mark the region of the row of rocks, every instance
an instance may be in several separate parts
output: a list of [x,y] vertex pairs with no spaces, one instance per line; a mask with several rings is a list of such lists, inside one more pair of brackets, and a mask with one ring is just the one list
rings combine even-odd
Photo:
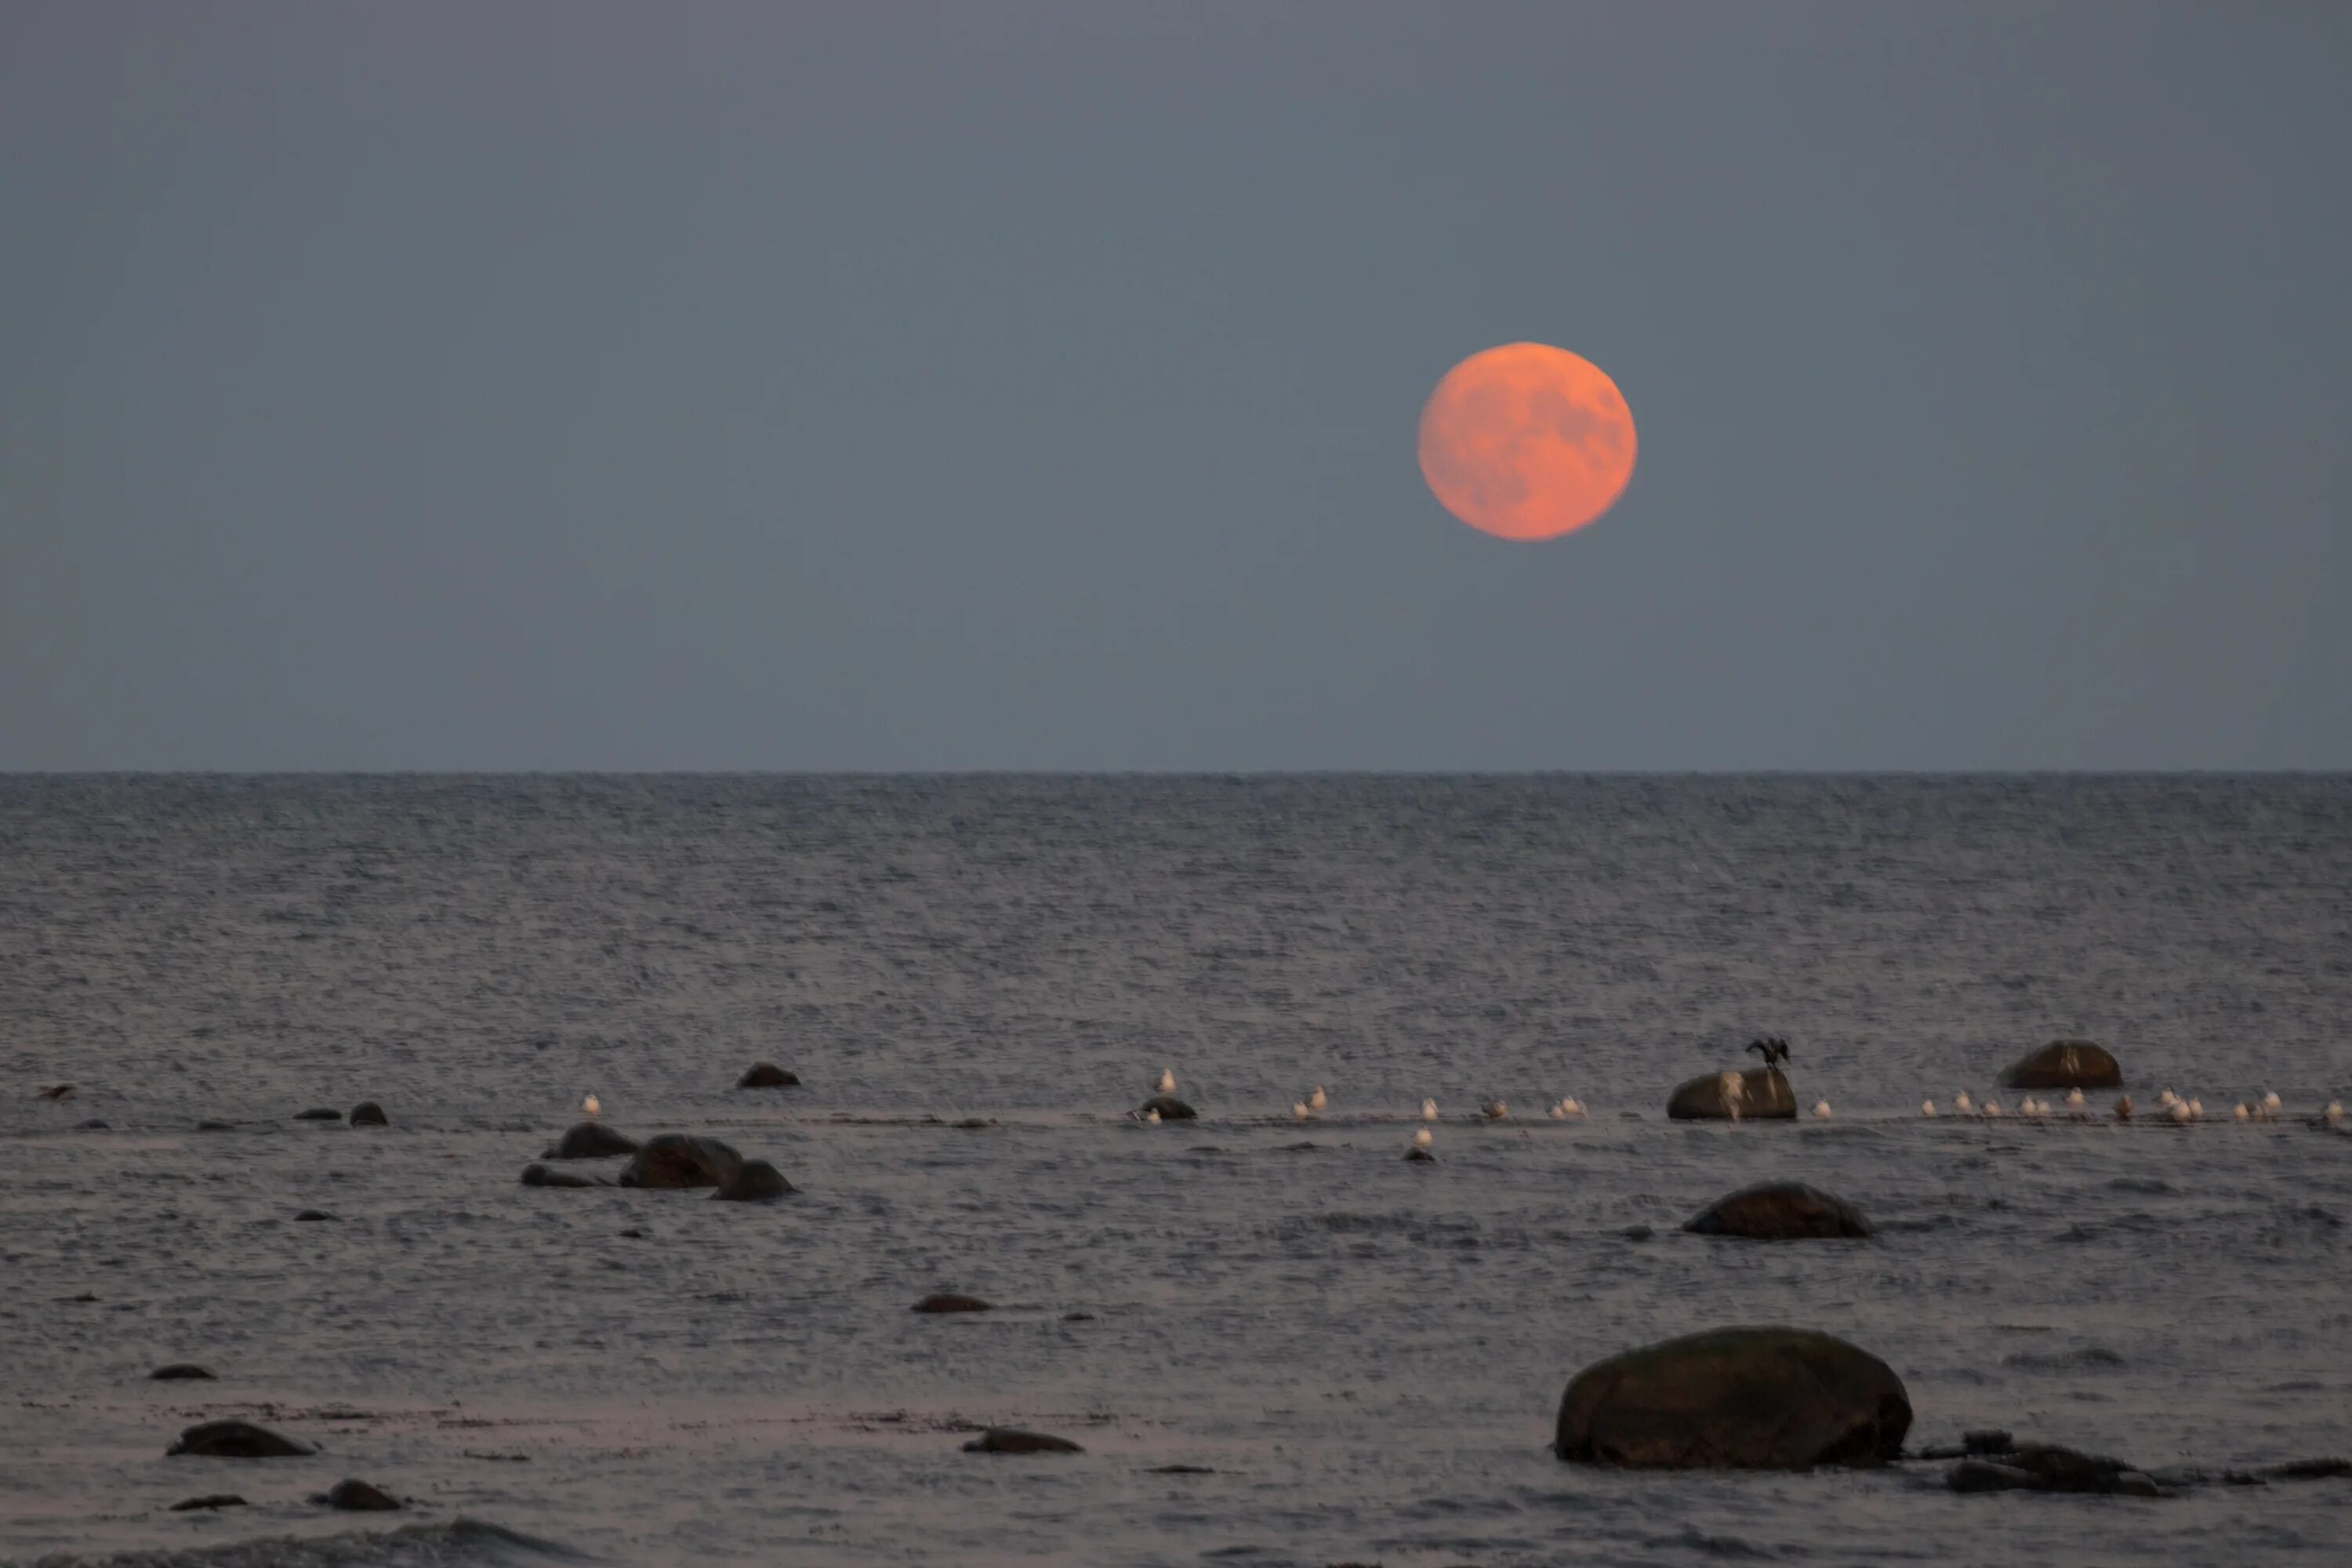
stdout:
[[347,1120],[351,1126],[389,1126],[388,1116],[378,1103],[371,1100],[359,1103],[347,1113],[329,1108],[316,1108],[298,1113],[294,1120],[322,1122],[342,1122]]
[[[669,1190],[710,1188],[716,1199],[743,1202],[770,1201],[797,1190],[767,1160],[749,1159],[720,1140],[681,1133],[664,1133],[640,1142],[593,1121],[572,1126],[541,1159],[525,1168],[520,1179],[523,1185],[558,1188],[617,1187]],[[625,1156],[619,1173],[610,1179],[553,1169],[548,1162],[573,1162]]]
[[[1797,1115],[1796,1099],[1784,1073],[1769,1065],[1753,1069],[1727,1071],[1687,1079],[1670,1094],[1667,1114],[1673,1120],[1793,1120]],[[2105,1089],[2120,1086],[2124,1079],[2118,1060],[2105,1047],[2088,1040],[2056,1039],[2017,1061],[2000,1076],[2003,1086],[2029,1089]]]
[[[309,1457],[320,1452],[318,1447],[248,1422],[226,1419],[201,1423],[185,1429],[166,1450],[166,1458],[184,1457],[243,1459]],[[337,1510],[355,1511],[397,1510],[404,1505],[386,1492],[364,1480],[347,1479],[310,1500],[314,1503]],[[173,1506],[173,1512],[248,1506],[242,1496],[219,1492],[191,1498]],[[157,1370],[155,1377],[212,1376],[201,1369],[182,1365]]]

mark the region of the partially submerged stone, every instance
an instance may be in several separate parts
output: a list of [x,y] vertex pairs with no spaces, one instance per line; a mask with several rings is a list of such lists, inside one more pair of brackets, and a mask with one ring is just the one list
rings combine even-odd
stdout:
[[207,1422],[186,1428],[167,1449],[167,1457],[184,1456],[233,1458],[258,1458],[309,1456],[318,1451],[316,1447],[245,1421],[230,1419]]
[[1780,1327],[1736,1327],[1685,1336],[1610,1358],[1584,1370],[1566,1387],[1558,1418],[1555,1450],[1560,1459],[1641,1468],[1801,1468],[1820,1465],[1875,1465],[1897,1458],[1913,1415],[1904,1385],[1884,1361],[1827,1333]]
[[620,1186],[665,1189],[719,1186],[742,1161],[742,1156],[730,1145],[717,1140],[677,1133],[665,1133],[646,1142],[629,1159],[616,1178]]
[[1192,1106],[1171,1094],[1160,1094],[1147,1100],[1138,1110],[1139,1115],[1155,1111],[1162,1121],[1196,1119],[1197,1113]]
[[2000,1080],[2005,1087],[2030,1089],[2106,1089],[2119,1087],[2124,1079],[2118,1061],[2106,1048],[2090,1040],[2057,1039],[2021,1058],[2004,1072]]
[[[1776,1068],[1760,1068],[1741,1072],[1729,1071],[1696,1077],[1677,1086],[1671,1096],[1666,1114],[1673,1120],[1793,1120],[1797,1113],[1795,1096],[1784,1074]],[[1726,1079],[1738,1079],[1741,1090],[1736,1099],[1727,1093]]]
[[166,1381],[198,1380],[215,1380],[215,1375],[203,1366],[193,1363],[181,1363],[167,1364],[157,1368],[149,1374],[151,1380]]
[[381,1106],[375,1101],[364,1101],[352,1109],[348,1119],[352,1126],[388,1126],[388,1118]]
[[993,1310],[993,1304],[975,1297],[954,1293],[941,1292],[928,1295],[913,1305],[912,1310],[919,1313],[955,1313]]
[[591,1121],[575,1123],[541,1157],[547,1160],[568,1161],[603,1158],[635,1153],[640,1147],[639,1142],[602,1123]]
[[725,1173],[712,1194],[714,1199],[736,1202],[766,1202],[788,1195],[795,1190],[778,1170],[768,1161],[754,1159],[742,1162]]
[[1083,1453],[1082,1447],[1071,1440],[1054,1436],[1008,1428],[988,1428],[978,1437],[962,1445],[965,1452],[1016,1454],[1043,1453]]
[[769,1062],[760,1062],[748,1068],[738,1080],[736,1087],[740,1089],[784,1088],[798,1086],[801,1081],[795,1073]]
[[399,1510],[403,1504],[387,1493],[363,1480],[346,1479],[312,1500],[334,1510],[352,1511],[380,1511]]
[[1860,1209],[1845,1200],[1799,1182],[1762,1183],[1721,1198],[1687,1222],[1683,1229],[1695,1234],[1761,1240],[1855,1238],[1869,1237],[1873,1229]]

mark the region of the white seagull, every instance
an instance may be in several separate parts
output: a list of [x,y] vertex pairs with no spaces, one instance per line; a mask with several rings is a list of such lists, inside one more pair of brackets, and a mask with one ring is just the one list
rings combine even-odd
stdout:
[[1303,1101],[1295,1101],[1291,1110],[1294,1121],[1303,1121],[1309,1119],[1310,1113],[1307,1104]]
[[1433,1136],[1428,1128],[1424,1127],[1417,1130],[1413,1136],[1412,1142],[1413,1146],[1420,1149],[1428,1149],[1433,1142]]
[[1155,1108],[1147,1108],[1141,1119],[1148,1123],[1159,1123],[1161,1120],[1160,1112]]
[[1326,1091],[1323,1086],[1317,1085],[1306,1100],[1309,1110],[1320,1110],[1326,1108],[1328,1101]]
[[2084,1095],[2080,1088],[2070,1090],[2065,1103],[2071,1111],[2079,1111],[2084,1109],[2085,1102]]
[[1973,1109],[1972,1101],[1966,1091],[1960,1091],[1955,1096],[1954,1106],[1955,1114],[1965,1116],[1970,1114]]
[[1439,1112],[1437,1105],[1433,1099],[1425,1098],[1422,1103],[1421,1117],[1423,1121],[1433,1122],[1439,1119]]
[[2263,1107],[2270,1115],[2274,1116],[2283,1109],[2283,1102],[2280,1096],[2274,1091],[2266,1091],[2263,1098]]
[[1506,1102],[1498,1099],[1484,1103],[1481,1107],[1481,1114],[1490,1120],[1500,1120],[1507,1117],[1508,1110]]
[[2239,1102],[2235,1108],[2233,1113],[2233,1120],[2242,1122],[2250,1120],[2251,1114],[2249,1107],[2243,1102]]
[[597,1117],[601,1111],[601,1101],[595,1094],[591,1092],[582,1100],[580,1109],[591,1119]]
[[1565,1101],[1554,1102],[1548,1110],[1547,1115],[1553,1120],[1561,1120],[1566,1118]]
[[1832,1108],[1826,1099],[1820,1099],[1815,1105],[1811,1113],[1818,1120],[1827,1120],[1832,1118]]
[[2166,1108],[2166,1113],[2175,1124],[2185,1124],[2190,1120],[2190,1112],[2188,1103],[2176,1098]]
[[1586,1112],[1586,1107],[1582,1102],[1572,1097],[1563,1098],[1561,1105],[1563,1110],[1569,1117],[1582,1117]]
[[1997,1101],[1989,1100],[1983,1102],[1982,1114],[1988,1118],[1998,1118],[2001,1113],[2000,1108]]
[[1922,1100],[1920,1110],[1923,1117],[1932,1118],[1937,1116],[1937,1112],[1935,1101],[1931,1099]]
[[2323,1120],[2331,1124],[2340,1122],[2343,1113],[2340,1101],[2330,1101],[2323,1112]]
[[1171,1070],[1164,1068],[1152,1087],[1157,1093],[1165,1094],[1173,1092],[1177,1083]]

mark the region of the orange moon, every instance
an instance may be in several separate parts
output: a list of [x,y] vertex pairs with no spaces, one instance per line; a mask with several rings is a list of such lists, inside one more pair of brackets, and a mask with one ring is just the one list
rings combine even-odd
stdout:
[[1623,491],[1634,468],[1637,443],[1634,423],[1623,395],[1607,373],[1575,353],[1546,344],[1518,342],[1485,350],[1459,363],[1440,380],[1423,411],[1417,441],[1420,468],[1435,498],[1460,521],[1492,535],[1522,542],[1554,538],[1582,528],[1604,515]]

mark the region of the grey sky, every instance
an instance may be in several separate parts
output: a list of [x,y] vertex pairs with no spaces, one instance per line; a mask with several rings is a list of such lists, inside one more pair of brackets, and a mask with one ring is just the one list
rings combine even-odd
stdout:
[[[0,768],[1895,768],[2352,767],[2352,8],[2322,5],[1131,5],[36,4],[0,2]],[[1573,348],[1615,376],[1640,423],[1642,464],[1617,510],[1585,532],[1539,546],[1489,540],[1443,513],[1414,467],[1414,420],[1436,377],[1471,351],[1522,338]]]

